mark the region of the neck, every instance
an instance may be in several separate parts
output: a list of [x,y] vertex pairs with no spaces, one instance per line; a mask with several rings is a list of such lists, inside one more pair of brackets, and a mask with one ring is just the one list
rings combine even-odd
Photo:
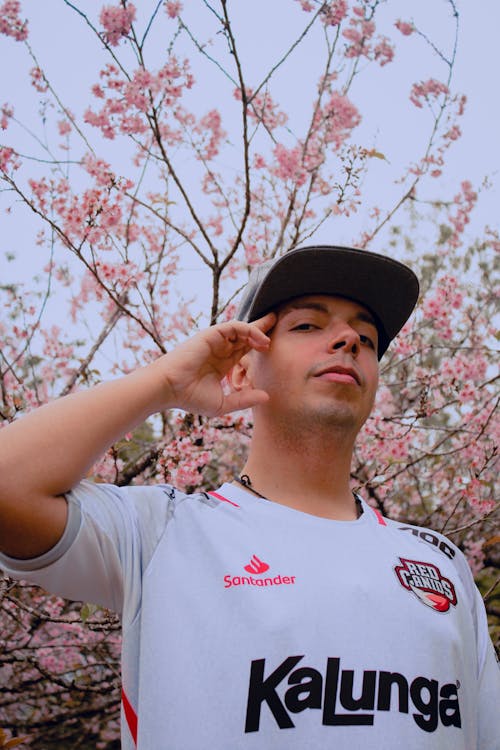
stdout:
[[292,434],[277,430],[264,429],[256,422],[254,430],[249,455],[242,472],[250,477],[252,488],[270,500],[313,515],[340,520],[352,520],[358,516],[350,486],[350,469],[354,438],[331,430],[326,432],[316,425],[314,430],[301,430],[300,434]]

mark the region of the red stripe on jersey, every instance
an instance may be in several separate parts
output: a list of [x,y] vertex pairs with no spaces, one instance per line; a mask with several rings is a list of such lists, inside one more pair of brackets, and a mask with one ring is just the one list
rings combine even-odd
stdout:
[[379,524],[384,526],[388,525],[387,524],[384,518],[380,512],[376,509],[372,509],[377,518]]
[[230,504],[234,506],[235,507],[239,508],[240,506],[216,492],[210,490],[207,494],[211,495],[217,499]]
[[137,745],[137,726],[138,722],[137,715],[130,702],[124,690],[122,688],[122,701],[126,720],[132,737],[135,745]]

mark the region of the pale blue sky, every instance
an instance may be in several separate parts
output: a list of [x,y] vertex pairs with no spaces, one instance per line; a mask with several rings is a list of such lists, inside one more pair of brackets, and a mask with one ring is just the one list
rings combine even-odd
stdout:
[[[468,95],[468,106],[461,124],[463,135],[450,152],[445,173],[442,178],[428,184],[426,198],[451,198],[462,179],[470,179],[477,188],[486,177],[496,186],[482,194],[470,235],[486,223],[497,227],[499,153],[497,143],[500,121],[500,110],[493,73],[498,69],[497,31],[500,25],[500,4],[495,0],[461,0],[457,3],[461,16],[460,43],[453,88]],[[351,97],[363,115],[363,122],[356,132],[356,139],[368,147],[375,146],[387,156],[388,162],[374,162],[364,191],[366,208],[382,194],[388,203],[397,190],[391,184],[392,171],[404,162],[425,131],[426,113],[415,109],[407,99],[416,57],[420,79],[432,76],[443,78],[445,70],[436,60],[426,63],[418,38],[402,37],[389,26],[388,33],[398,41],[396,62],[381,69],[375,69],[352,88]],[[98,46],[85,31],[83,22],[59,0],[24,0],[22,5],[30,20],[32,45],[64,101],[79,115],[89,102],[88,86],[98,78]],[[304,18],[298,5],[290,0],[256,0],[242,4],[234,0],[228,3],[240,35],[240,51],[251,82],[258,82],[263,73],[279,56]],[[36,127],[36,109],[27,95],[26,72],[32,64],[26,58],[22,45],[1,36],[0,47],[12,74],[3,76],[0,86],[0,101],[14,101],[17,116]],[[308,56],[314,54],[318,38],[312,38],[291,60],[285,75],[277,74],[275,95],[300,124],[301,110],[306,111],[314,78],[308,76]],[[451,41],[448,4],[443,0],[399,0],[381,7],[378,31],[383,31],[383,19],[394,6],[400,18],[408,21],[413,17],[425,32],[449,49]],[[10,217],[2,217],[3,232],[0,244],[0,265],[5,251],[17,250],[20,262],[3,269],[9,276],[33,268],[39,255],[32,245],[32,232],[25,211],[14,210]],[[336,238],[331,238],[332,228],[329,224],[316,235],[318,240],[349,242],[363,230],[365,214],[362,210],[347,222],[335,224]],[[194,0],[186,0],[185,14],[196,28],[200,23],[196,10],[199,6]],[[217,91],[205,90],[205,101],[198,101],[201,110],[218,104]],[[79,5],[94,15],[102,4],[89,0]],[[0,196],[0,210],[10,203],[9,196]],[[153,2],[136,2],[143,9],[155,6]],[[117,147],[107,142],[106,148],[111,154]],[[158,39],[158,52],[164,49],[163,39]],[[28,148],[28,140],[21,139],[22,146]],[[396,89],[399,93],[395,101],[393,93]]]

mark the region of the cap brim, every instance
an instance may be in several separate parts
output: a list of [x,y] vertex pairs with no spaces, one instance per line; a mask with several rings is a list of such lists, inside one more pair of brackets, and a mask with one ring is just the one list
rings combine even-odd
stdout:
[[336,295],[351,299],[366,307],[375,316],[379,330],[379,358],[385,352],[390,342],[400,330],[410,315],[418,299],[419,289],[418,279],[410,268],[396,260],[368,251],[353,248],[326,246],[303,247],[289,252],[277,259],[258,283],[249,307],[240,318],[252,321],[287,301],[297,297],[312,294]]

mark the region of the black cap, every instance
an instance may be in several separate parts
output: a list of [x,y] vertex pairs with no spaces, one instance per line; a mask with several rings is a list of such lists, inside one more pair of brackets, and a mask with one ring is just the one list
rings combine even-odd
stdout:
[[318,294],[342,296],[357,302],[367,308],[376,319],[379,335],[378,359],[382,357],[391,342],[409,317],[417,302],[419,291],[419,282],[413,271],[401,262],[379,254],[355,248],[331,246],[311,246],[296,249],[253,268],[248,283],[245,288],[236,319],[251,322],[293,298],[311,294]]

